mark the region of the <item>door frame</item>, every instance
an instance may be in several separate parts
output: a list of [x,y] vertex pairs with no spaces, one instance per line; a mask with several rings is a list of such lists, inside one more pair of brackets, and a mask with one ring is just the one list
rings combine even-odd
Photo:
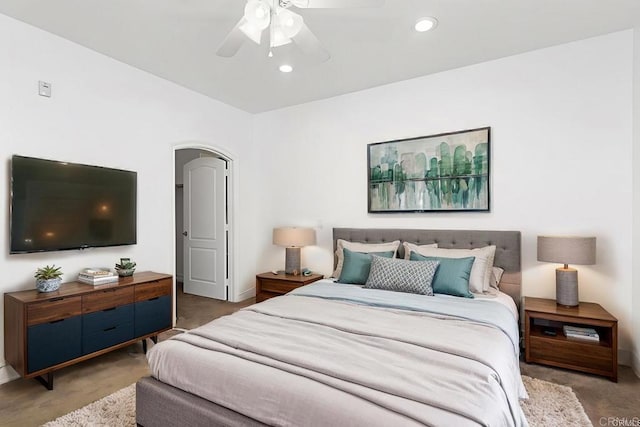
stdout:
[[[228,248],[228,279],[227,300],[231,302],[238,302],[238,296],[236,293],[235,278],[238,277],[236,260],[238,256],[238,251],[237,238],[235,230],[238,218],[238,212],[235,208],[238,204],[238,193],[236,190],[236,183],[239,182],[238,177],[237,156],[229,151],[216,146],[195,141],[191,142],[188,141],[172,146],[172,188],[171,186],[173,234],[172,232],[172,268],[174,280],[174,290],[176,279],[176,231],[176,217],[175,213],[176,203],[175,191],[176,187],[176,151],[186,149],[196,149],[209,152],[226,161],[228,166],[227,204],[228,218],[228,238],[227,242]],[[174,313],[177,313],[174,306]]]

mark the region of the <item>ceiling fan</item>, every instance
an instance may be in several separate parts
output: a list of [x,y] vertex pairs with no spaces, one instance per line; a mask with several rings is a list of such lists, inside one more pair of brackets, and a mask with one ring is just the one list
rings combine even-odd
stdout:
[[317,38],[305,24],[302,16],[290,10],[292,6],[300,9],[317,8],[343,8],[366,7],[378,7],[383,5],[385,0],[247,0],[243,16],[227,36],[217,51],[217,56],[232,57],[237,53],[244,41],[248,39],[259,45],[262,41],[263,32],[268,29],[266,36],[269,47],[269,56],[273,56],[272,49],[293,42],[306,54],[312,56],[320,62],[327,61],[331,57]]

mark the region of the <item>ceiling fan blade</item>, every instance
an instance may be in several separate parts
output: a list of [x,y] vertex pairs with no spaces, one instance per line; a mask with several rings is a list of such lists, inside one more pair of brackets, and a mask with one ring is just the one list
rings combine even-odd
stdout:
[[299,8],[358,8],[377,7],[381,7],[385,4],[385,0],[291,0],[293,5]]
[[240,30],[240,26],[246,21],[243,17],[229,33],[224,40],[220,46],[216,53],[218,56],[225,57],[232,57],[237,53],[241,46],[247,38],[244,33]]
[[310,30],[304,22],[299,32],[294,36],[292,38],[298,47],[307,55],[314,58],[319,62],[325,62],[331,57],[314,34]]

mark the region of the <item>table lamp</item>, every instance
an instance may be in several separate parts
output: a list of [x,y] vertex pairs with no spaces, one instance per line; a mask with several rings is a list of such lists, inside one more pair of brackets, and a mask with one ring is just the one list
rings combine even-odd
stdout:
[[285,273],[296,275],[300,274],[300,261],[301,247],[316,244],[316,236],[315,229],[311,228],[291,227],[273,228],[273,245],[283,246],[286,248],[285,269]]
[[552,262],[564,264],[564,267],[560,267],[556,269],[556,304],[564,306],[571,307],[579,305],[578,292],[578,273],[576,269],[568,267],[568,264],[589,265],[595,264],[596,258],[596,237],[588,237],[549,236],[538,236],[537,241],[537,261]]

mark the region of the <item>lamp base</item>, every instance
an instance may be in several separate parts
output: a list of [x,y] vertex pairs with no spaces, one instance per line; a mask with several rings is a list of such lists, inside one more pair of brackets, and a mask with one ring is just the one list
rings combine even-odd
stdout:
[[286,274],[296,275],[300,275],[301,255],[301,247],[286,247],[285,270]]
[[578,290],[578,273],[576,269],[570,268],[556,268],[556,303],[559,305],[569,307],[574,307],[579,305]]

